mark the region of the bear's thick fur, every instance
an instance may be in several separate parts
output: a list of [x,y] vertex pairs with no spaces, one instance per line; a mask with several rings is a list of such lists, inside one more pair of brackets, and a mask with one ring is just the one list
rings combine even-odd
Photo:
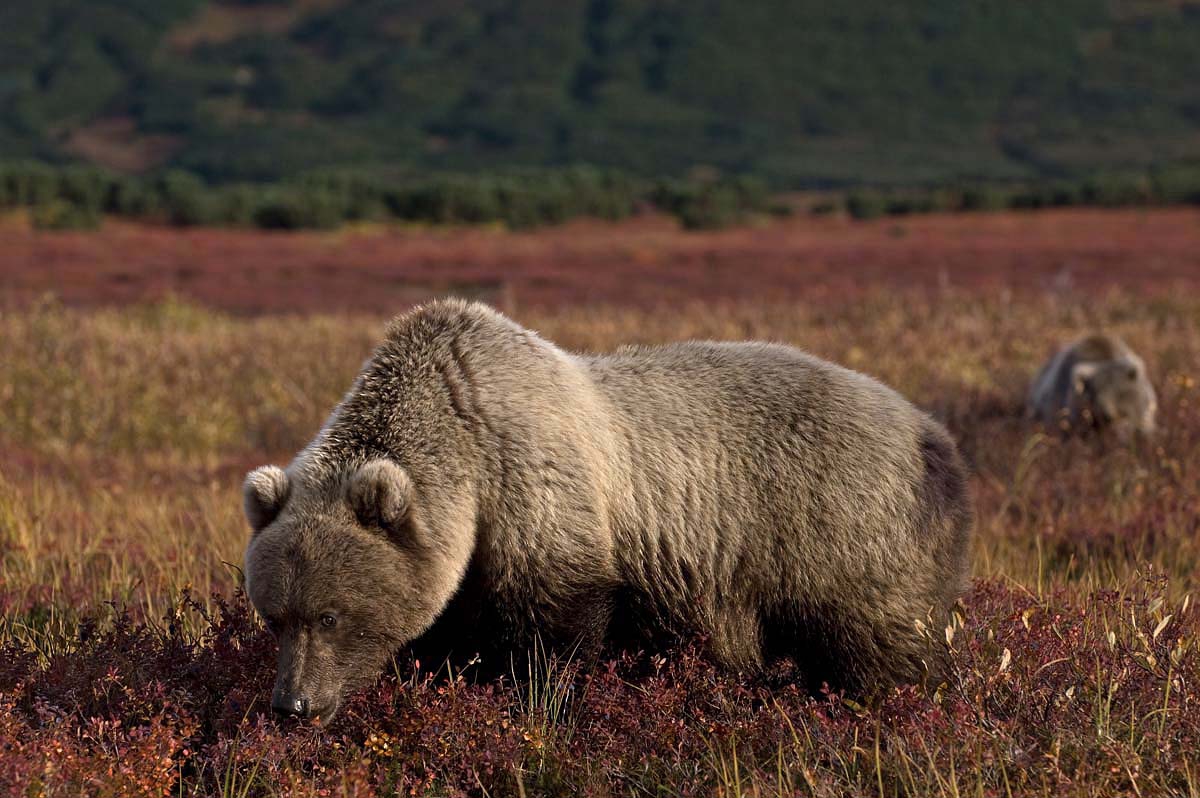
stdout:
[[920,681],[939,660],[936,639],[965,580],[972,518],[965,469],[952,440],[941,426],[882,383],[783,345],[693,342],[589,356],[569,354],[483,305],[443,300],[400,316],[315,440],[284,470],[270,466],[253,471],[246,480],[245,511],[255,532],[246,554],[247,593],[281,641],[276,709],[329,719],[345,693],[374,678],[393,652],[409,643],[495,658],[528,648],[537,637],[553,651],[595,652],[603,642],[637,635],[704,636],[715,660],[733,669],[755,669],[777,654],[796,658],[810,681],[867,692],[899,682]]
[[1029,414],[1046,425],[1053,425],[1065,432],[1079,432],[1094,429],[1113,428],[1122,438],[1137,433],[1148,435],[1155,432],[1157,404],[1156,394],[1148,378],[1143,360],[1119,337],[1106,333],[1091,333],[1057,351],[1038,373],[1030,389]]

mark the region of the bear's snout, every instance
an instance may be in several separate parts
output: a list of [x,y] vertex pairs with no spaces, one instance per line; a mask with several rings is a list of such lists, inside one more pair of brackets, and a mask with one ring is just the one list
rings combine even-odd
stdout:
[[310,713],[310,700],[305,696],[292,694],[277,688],[272,698],[272,708],[277,714],[286,717],[308,718]]

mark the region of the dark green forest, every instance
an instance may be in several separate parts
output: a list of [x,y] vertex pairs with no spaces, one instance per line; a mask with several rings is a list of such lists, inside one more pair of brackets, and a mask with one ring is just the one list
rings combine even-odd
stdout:
[[1200,3],[1192,0],[961,0],[818,2],[808,0],[342,0],[42,0],[0,5],[0,158],[55,163],[90,162],[120,173],[184,170],[210,183],[276,180],[330,167],[383,177],[591,164],[645,177],[684,176],[695,171],[756,176],[775,188],[931,185],[949,181],[1076,179],[1096,171],[1148,170],[1200,158]]

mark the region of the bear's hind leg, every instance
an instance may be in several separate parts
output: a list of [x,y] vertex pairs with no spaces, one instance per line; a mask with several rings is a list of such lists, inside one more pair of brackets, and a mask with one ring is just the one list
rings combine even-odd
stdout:
[[939,663],[931,661],[933,648],[917,624],[918,617],[908,620],[901,614],[848,610],[843,607],[828,604],[815,607],[795,607],[786,612],[774,614],[766,628],[766,647],[770,656],[793,658],[800,670],[807,689],[816,695],[826,685],[835,690],[845,690],[848,694],[862,698],[875,696],[898,684],[923,682]]

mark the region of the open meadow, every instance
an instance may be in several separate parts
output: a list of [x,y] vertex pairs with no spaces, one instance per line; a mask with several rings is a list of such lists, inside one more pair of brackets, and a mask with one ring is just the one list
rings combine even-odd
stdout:
[[[44,233],[13,219],[0,221],[0,792],[13,796],[545,795],[1200,796],[1200,266],[1200,211],[1167,210],[937,216],[868,222],[795,219],[760,228],[686,234],[662,220],[580,224],[521,234],[488,230],[273,234],[238,231],[176,231],[113,223],[96,233]],[[480,684],[430,663],[400,662],[325,729],[276,720],[268,707],[276,647],[236,588],[248,530],[241,513],[241,477],[256,464],[285,461],[312,436],[380,337],[387,317],[412,302],[449,289],[494,301],[554,342],[577,351],[692,338],[763,338],[790,343],[887,382],[948,425],[970,464],[977,517],[972,586],[951,628],[927,630],[954,652],[950,679],[935,689],[904,688],[872,707],[800,690],[785,664],[767,678],[718,673],[692,650],[625,653],[594,672],[551,661],[519,679]],[[1043,434],[1022,416],[1028,380],[1056,346],[1094,327],[1117,331],[1145,358],[1159,395],[1161,434],[1152,443],[1065,439]]]

